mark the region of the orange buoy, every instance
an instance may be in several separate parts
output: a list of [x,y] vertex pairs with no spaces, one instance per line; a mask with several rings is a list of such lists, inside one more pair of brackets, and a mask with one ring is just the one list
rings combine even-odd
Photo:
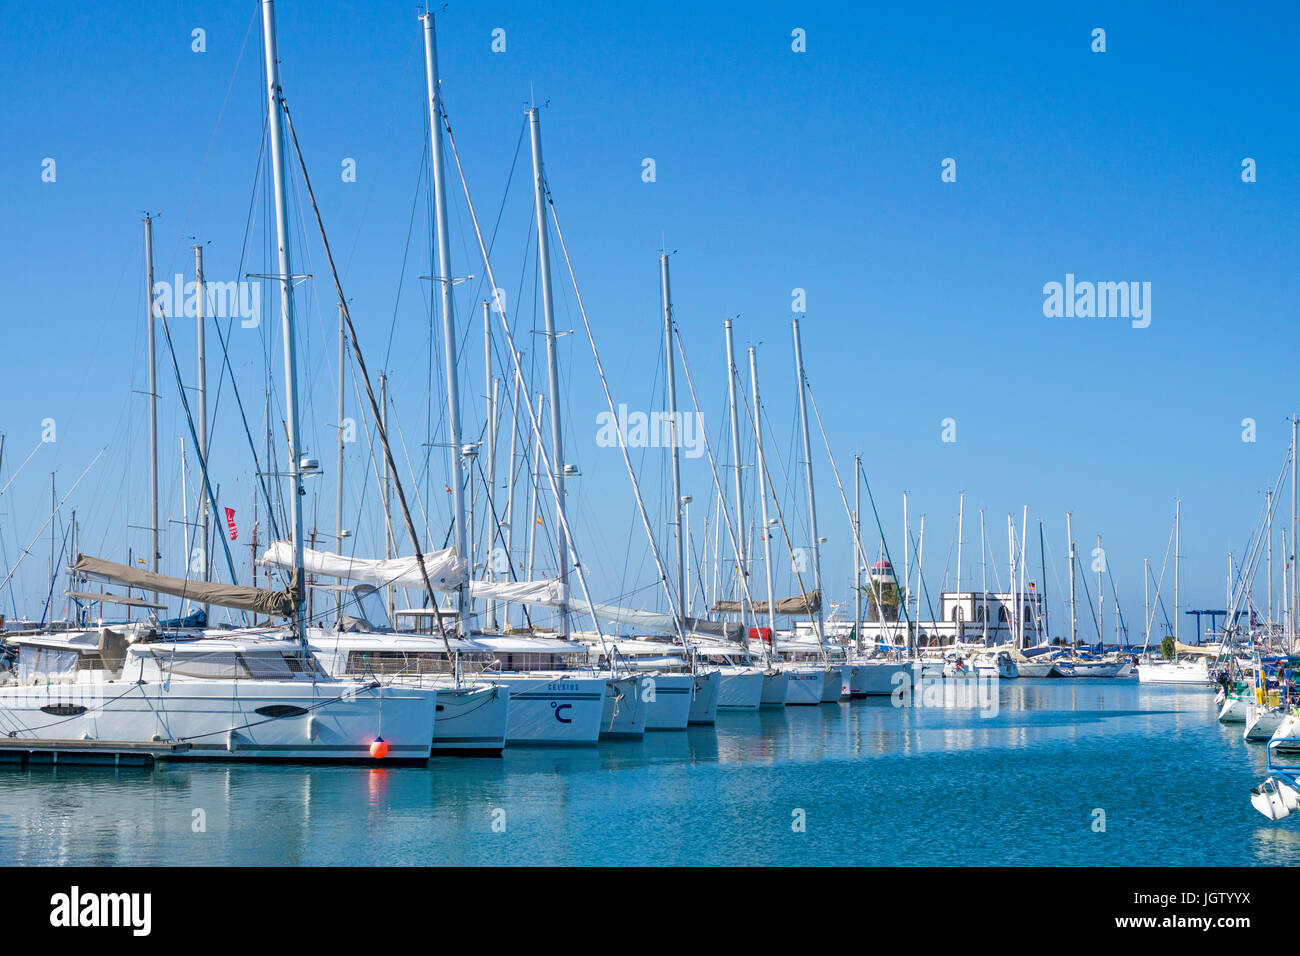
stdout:
[[382,758],[387,755],[389,748],[388,743],[381,737],[377,737],[370,745],[370,753],[373,758],[378,759]]

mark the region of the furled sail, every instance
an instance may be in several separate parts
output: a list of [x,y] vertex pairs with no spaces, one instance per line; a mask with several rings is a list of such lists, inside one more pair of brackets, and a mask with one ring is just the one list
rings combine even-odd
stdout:
[[548,607],[558,607],[565,602],[565,588],[558,579],[545,580],[519,581],[470,581],[470,596],[475,599],[500,601],[509,603]]
[[88,555],[79,554],[72,570],[90,579],[115,583],[148,591],[154,591],[190,600],[195,603],[208,604],[272,616],[291,617],[301,600],[300,581],[294,580],[286,590],[278,591],[246,586],[189,580],[169,576],[108,561]]
[[[583,601],[574,601],[570,607],[576,614],[590,614],[608,623],[626,627],[647,634],[673,636],[677,633],[672,614],[601,604],[589,604]],[[682,622],[685,632],[728,638],[732,640],[741,640],[744,630],[740,624],[687,616]]]
[[[821,609],[821,594],[818,589],[803,594],[779,599],[775,603],[775,614],[787,616],[813,616]],[[713,613],[743,613],[742,603],[738,601],[716,601],[712,608]],[[763,613],[767,611],[767,603],[761,600],[753,602],[756,612]]]
[[[380,586],[423,588],[424,583],[417,560],[413,555],[388,559],[365,559],[310,549],[303,549],[304,570],[308,573],[369,583]],[[466,575],[466,562],[457,556],[453,548],[423,554],[424,562],[430,584],[437,591],[451,591],[464,582]],[[293,546],[287,541],[275,541],[260,558],[264,566],[293,567]]]

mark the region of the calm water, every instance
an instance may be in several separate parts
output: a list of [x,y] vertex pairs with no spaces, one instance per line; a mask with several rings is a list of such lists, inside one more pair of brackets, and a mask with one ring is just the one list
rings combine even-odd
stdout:
[[[502,759],[436,759],[425,769],[173,766],[154,770],[0,769],[0,864],[578,864],[1279,865],[1300,863],[1300,816],[1274,825],[1249,806],[1248,789],[1264,777],[1264,749],[1241,741],[1241,725],[1218,725],[1211,690],[1141,687],[1134,681],[1019,680],[1002,684],[997,716],[985,719],[975,710],[895,709],[887,698],[720,717],[716,727],[647,735],[643,742],[604,745],[592,750],[508,750]],[[1105,832],[1093,832],[1094,808],[1105,810]],[[493,831],[494,811],[504,810],[505,833]],[[792,831],[796,810],[803,810],[806,832]]]

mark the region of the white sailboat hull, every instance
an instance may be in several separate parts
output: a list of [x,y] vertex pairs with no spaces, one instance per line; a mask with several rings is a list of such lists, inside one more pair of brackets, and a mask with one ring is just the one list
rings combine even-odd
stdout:
[[649,707],[642,697],[640,681],[637,677],[606,678],[607,687],[602,713],[599,734],[599,739],[642,739],[646,729]]
[[912,667],[906,662],[882,660],[864,660],[854,664],[857,670],[854,676],[853,689],[854,696],[887,696],[892,695],[901,682],[897,675],[902,674],[909,675]]
[[1019,678],[1045,678],[1050,676],[1054,668],[1053,661],[1037,661],[1026,658],[1015,662]]
[[822,703],[827,671],[820,667],[786,667],[788,677],[786,705],[816,705]]
[[764,673],[760,668],[740,667],[723,667],[720,672],[718,710],[758,710],[762,705],[765,680]]
[[1273,737],[1288,716],[1285,712],[1280,709],[1263,706],[1253,702],[1249,702],[1246,709],[1245,726],[1243,733],[1243,738],[1248,741],[1266,741]]
[[1294,753],[1300,750],[1300,716],[1293,714],[1288,714],[1280,722],[1270,738],[1270,748],[1275,751]]
[[606,678],[588,675],[571,675],[555,672],[539,674],[493,674],[492,679],[509,689],[509,706],[506,739],[507,746],[526,745],[595,745],[601,733],[606,694]]
[[657,673],[639,675],[640,696],[646,704],[645,730],[685,730],[689,720],[693,693],[694,679],[689,673],[672,674]]
[[[165,756],[170,760],[373,762],[425,761],[429,756],[435,723],[437,692],[392,685],[380,687],[364,681],[187,680],[173,679],[169,681],[57,683],[0,687],[0,714],[16,738],[127,742],[167,741],[189,743],[189,750]],[[381,737],[387,744],[387,756],[378,760],[371,755],[371,744]]]
[[462,684],[458,687],[449,682],[444,686],[438,686],[437,714],[434,726],[432,749],[433,755],[500,755],[506,744],[510,703],[510,695],[508,687],[489,683]]
[[761,701],[761,707],[782,707],[786,706],[789,694],[788,682],[790,677],[787,672],[778,668],[764,671]]
[[1217,718],[1220,723],[1244,723],[1247,718],[1247,711],[1249,700],[1241,697],[1229,696],[1224,700]]
[[834,665],[826,668],[821,699],[821,703],[837,703],[845,693],[845,672],[847,668],[841,665]]
[[707,670],[695,674],[693,692],[688,723],[692,725],[715,725],[720,702],[722,675],[718,670]]
[[1191,662],[1178,662],[1140,663],[1137,667],[1139,683],[1157,683],[1211,685],[1213,681],[1209,673],[1208,667],[1203,661]]

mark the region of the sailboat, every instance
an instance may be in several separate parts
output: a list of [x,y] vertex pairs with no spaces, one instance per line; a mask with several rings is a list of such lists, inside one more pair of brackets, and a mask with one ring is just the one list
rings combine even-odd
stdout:
[[[170,633],[155,623],[118,630],[108,625],[59,635],[34,635],[19,641],[15,675],[0,687],[0,719],[9,737],[8,751],[95,760],[142,754],[169,759],[336,761],[426,761],[430,753],[437,706],[437,691],[387,685],[379,680],[335,679],[323,670],[306,645],[303,606],[301,491],[306,461],[299,441],[296,348],[285,178],[285,150],[273,0],[262,0],[263,43],[267,81],[267,112],[274,185],[285,362],[286,414],[290,464],[293,568],[288,588],[282,591],[169,577],[154,569],[135,568],[80,554],[72,568],[80,580],[114,583],[227,608],[289,618],[291,640],[238,630],[216,638]],[[152,292],[151,223],[146,219],[151,378],[155,319],[167,320]],[[152,484],[154,539],[157,535],[157,477]],[[151,452],[156,476],[156,429],[151,429]],[[207,487],[206,448],[198,449]],[[151,385],[151,422],[157,390]]]

